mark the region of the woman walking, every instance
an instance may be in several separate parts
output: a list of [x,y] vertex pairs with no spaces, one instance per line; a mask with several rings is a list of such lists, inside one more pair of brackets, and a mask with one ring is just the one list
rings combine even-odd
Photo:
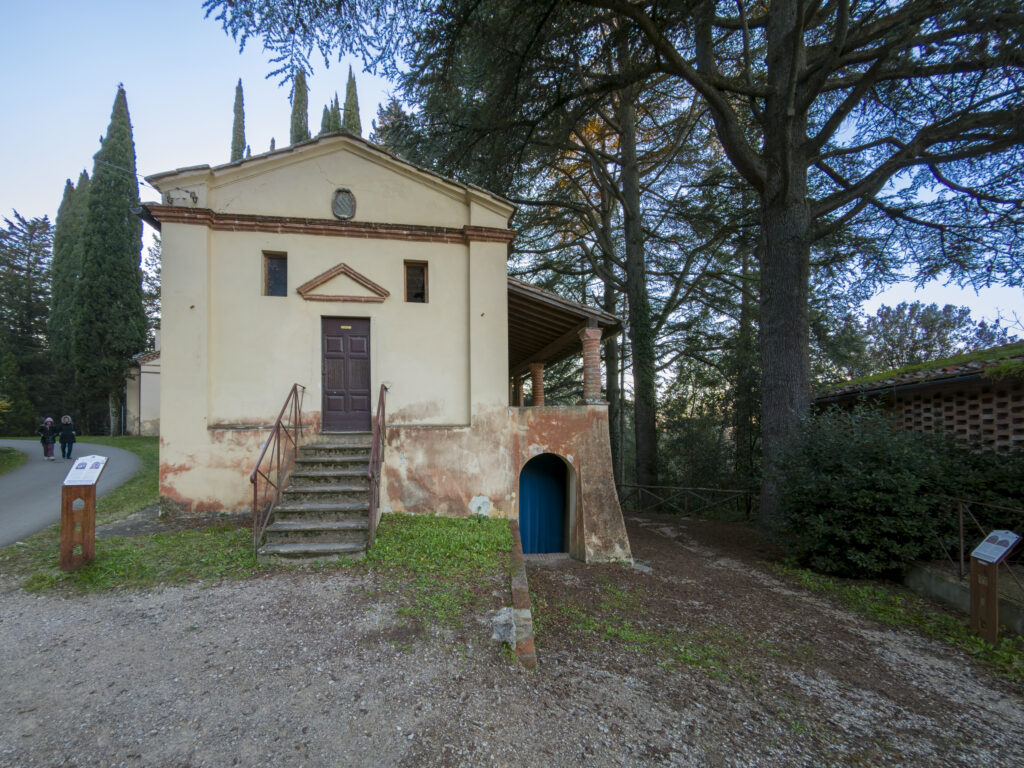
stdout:
[[59,441],[61,446],[62,458],[71,460],[74,446],[76,439],[76,431],[73,423],[69,415],[64,415],[61,420],[61,424],[59,428]]
[[46,417],[43,423],[37,431],[40,435],[43,449],[44,460],[55,461],[54,455],[54,445],[57,439],[59,432],[52,418]]

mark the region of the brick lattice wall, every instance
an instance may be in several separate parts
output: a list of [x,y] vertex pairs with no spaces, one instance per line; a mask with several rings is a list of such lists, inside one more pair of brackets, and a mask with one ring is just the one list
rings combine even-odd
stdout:
[[924,432],[953,431],[958,438],[968,442],[977,442],[1004,451],[1024,449],[1024,381],[1016,380],[980,380],[895,392],[891,396],[889,407],[903,428]]

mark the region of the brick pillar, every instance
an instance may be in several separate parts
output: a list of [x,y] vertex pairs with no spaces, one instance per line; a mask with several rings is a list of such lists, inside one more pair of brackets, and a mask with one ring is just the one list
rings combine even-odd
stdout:
[[533,406],[544,406],[543,376],[544,363],[531,363],[529,367],[532,384]]
[[601,393],[601,374],[600,345],[602,333],[600,328],[584,328],[579,333],[583,349],[583,362],[584,382],[582,404],[598,404],[604,402]]
[[513,380],[513,385],[512,406],[517,407],[522,407],[523,403],[523,377],[520,375],[516,375]]

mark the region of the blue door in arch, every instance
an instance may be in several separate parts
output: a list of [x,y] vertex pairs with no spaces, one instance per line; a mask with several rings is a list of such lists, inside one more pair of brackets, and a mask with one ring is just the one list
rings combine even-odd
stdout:
[[566,551],[564,538],[567,479],[567,467],[563,460],[553,454],[542,454],[530,460],[524,467],[520,475],[519,488],[520,499],[519,508],[519,522],[523,551],[527,554],[561,552]]

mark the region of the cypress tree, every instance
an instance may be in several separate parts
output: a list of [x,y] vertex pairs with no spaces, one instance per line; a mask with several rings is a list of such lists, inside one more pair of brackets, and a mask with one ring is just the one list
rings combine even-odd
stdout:
[[323,110],[320,129],[318,136],[330,132],[330,117],[328,108],[325,104]]
[[342,122],[340,104],[337,93],[335,93],[334,99],[330,107],[330,130],[333,132],[338,132],[342,130]]
[[142,298],[140,261],[141,243],[141,222],[133,210],[139,206],[134,144],[125,90],[119,85],[107,132],[97,153],[89,189],[87,217],[84,228],[80,275],[76,294],[72,348],[77,388],[86,399],[87,417],[92,428],[101,428],[106,420],[113,434],[120,432],[120,407],[125,375],[130,359],[144,349],[147,325]]
[[241,160],[243,156],[243,152],[246,145],[244,122],[244,100],[242,82],[239,77],[235,92],[234,115],[230,162],[235,162]]
[[308,108],[307,104],[308,92],[304,70],[300,68],[296,72],[293,86],[290,141],[291,145],[310,139],[310,135],[308,127]]
[[74,328],[75,298],[81,267],[84,225],[87,214],[90,178],[84,169],[79,176],[77,186],[68,179],[56,221],[51,268],[51,302],[47,328],[48,341],[53,368],[53,375],[59,398],[59,409],[63,413],[78,409],[75,394],[72,358],[72,340]]
[[360,121],[358,100],[355,79],[350,65],[346,93],[346,99],[344,107],[343,127],[358,136],[361,136],[361,121]]
[[275,151],[276,147],[276,143],[274,137],[272,137],[270,143],[270,151]]

